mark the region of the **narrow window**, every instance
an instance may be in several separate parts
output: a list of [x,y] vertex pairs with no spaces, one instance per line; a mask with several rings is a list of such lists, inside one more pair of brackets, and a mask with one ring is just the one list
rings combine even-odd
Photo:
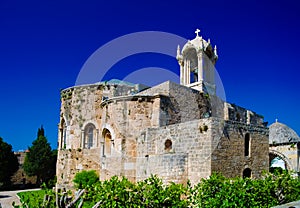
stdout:
[[245,138],[245,142],[244,140],[245,145],[244,150],[245,156],[249,156],[250,154],[250,134],[248,133],[246,133]]
[[93,146],[93,138],[94,130],[91,126],[88,130],[88,143],[87,144],[88,148],[94,147]]
[[60,147],[61,149],[66,148],[67,139],[66,138],[66,124],[64,119],[61,120],[60,131]]

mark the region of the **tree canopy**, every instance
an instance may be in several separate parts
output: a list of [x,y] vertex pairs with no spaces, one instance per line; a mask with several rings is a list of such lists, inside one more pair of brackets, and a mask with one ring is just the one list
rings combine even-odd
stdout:
[[0,181],[0,186],[5,186],[10,184],[10,179],[13,174],[18,170],[19,165],[17,157],[12,150],[12,146],[9,144],[3,141],[4,140],[0,137]]
[[45,137],[43,125],[42,127],[38,129],[37,138],[37,139],[32,142],[32,146],[28,148],[28,151],[25,158],[24,165],[24,169],[27,175],[30,176],[37,176],[37,184],[39,185],[44,182],[46,182],[46,183],[55,176],[56,162],[56,157],[57,155],[55,150],[52,150],[50,145],[48,142],[46,137]]

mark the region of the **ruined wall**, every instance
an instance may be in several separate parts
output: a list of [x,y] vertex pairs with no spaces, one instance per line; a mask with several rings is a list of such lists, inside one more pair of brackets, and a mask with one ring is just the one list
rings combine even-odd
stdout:
[[17,171],[15,172],[11,178],[11,181],[13,185],[21,185],[18,187],[22,188],[24,188],[27,186],[25,185],[36,184],[36,176],[28,176],[25,172],[23,168],[23,166],[25,159],[26,155],[26,151],[23,152],[14,152],[14,153],[17,157],[19,163],[19,167]]
[[225,110],[224,108],[225,114],[225,120],[229,120],[243,123],[248,124],[256,125],[261,126],[265,126],[268,124],[263,122],[263,116],[256,114],[256,113],[239,106],[235,105],[236,104],[225,103]]
[[190,121],[202,118],[207,118],[212,116],[222,118],[224,117],[224,102],[215,96],[212,96],[184,86],[168,81],[139,93],[138,95],[165,95],[161,98],[160,109],[160,126],[164,126],[179,123]]
[[[223,126],[224,133],[219,140],[212,143],[213,147],[212,158],[212,171],[218,172],[222,172],[226,177],[230,177],[243,176],[243,172],[247,167],[251,170],[253,178],[260,178],[263,171],[268,171],[269,167],[268,160],[269,162],[269,157],[268,153],[269,149],[268,140],[268,129],[264,127],[258,126],[249,125],[242,123],[231,121],[226,121]],[[246,133],[249,137],[249,147],[245,147],[245,143]],[[214,123],[213,126],[220,125],[220,123]],[[248,154],[244,152],[248,149]]]

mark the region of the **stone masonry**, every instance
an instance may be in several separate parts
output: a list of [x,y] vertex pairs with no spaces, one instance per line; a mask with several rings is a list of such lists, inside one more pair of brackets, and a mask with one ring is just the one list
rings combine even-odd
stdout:
[[[181,75],[182,83],[178,84],[168,81],[150,88],[137,84],[133,84],[117,80],[73,87],[61,91],[61,100],[60,119],[58,137],[57,183],[58,187],[72,188],[72,181],[76,173],[82,170],[96,170],[103,181],[115,175],[128,177],[132,182],[142,180],[153,174],[159,175],[166,183],[172,181],[179,183],[185,183],[189,180],[194,184],[199,182],[201,178],[207,178],[214,172],[220,172],[229,177],[240,176],[258,178],[264,170],[269,170],[269,151],[268,130],[263,121],[263,117],[247,109],[223,101],[215,94],[214,73],[209,71],[217,61],[216,48],[212,49],[210,43],[199,37],[197,32],[197,37],[176,53],[183,75]],[[197,74],[195,81],[189,77],[189,73]],[[205,63],[212,60],[210,64]]]

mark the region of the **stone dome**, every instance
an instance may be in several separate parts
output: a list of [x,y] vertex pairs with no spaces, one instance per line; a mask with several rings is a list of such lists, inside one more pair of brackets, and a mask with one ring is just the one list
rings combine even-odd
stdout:
[[202,50],[207,48],[209,46],[211,47],[210,43],[209,43],[206,41],[200,36],[195,36],[197,37],[192,40],[187,42],[184,46],[182,51],[184,51],[189,48],[193,48],[197,50],[203,49]]
[[209,38],[207,42],[202,36],[199,35],[200,31],[198,28],[195,32],[196,33],[196,37],[192,40],[189,40],[183,47],[181,52],[183,56],[187,55],[192,52],[189,51],[193,50],[197,53],[200,51],[204,51],[209,58],[215,60],[217,60],[218,56],[217,53],[217,49],[215,45],[214,49],[211,43]]
[[211,51],[213,51],[212,46],[209,40],[208,42],[205,40],[200,36],[196,36],[193,40],[187,42],[184,46],[182,50],[182,54],[183,53],[189,49],[193,49],[192,48],[196,50],[196,51],[203,50],[207,50],[207,49]]
[[275,122],[269,126],[269,144],[280,144],[293,143],[300,142],[300,139],[296,132],[285,124],[279,122]]

